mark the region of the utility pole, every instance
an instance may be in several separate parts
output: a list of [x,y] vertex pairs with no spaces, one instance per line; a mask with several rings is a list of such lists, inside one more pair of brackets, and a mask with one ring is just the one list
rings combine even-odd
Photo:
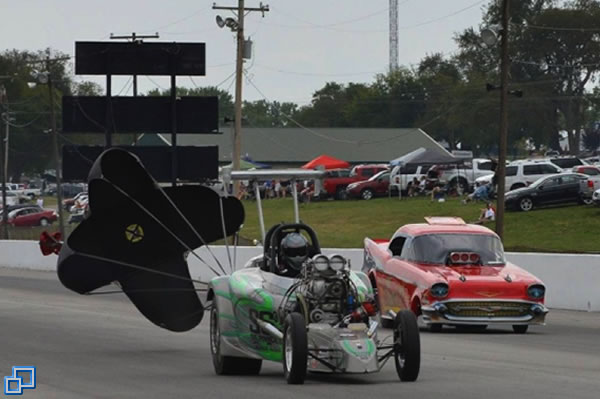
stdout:
[[[6,210],[7,206],[6,183],[6,176],[4,157],[5,152],[3,147],[5,144],[3,131],[0,127],[0,167],[1,181],[2,207],[2,220],[0,221],[2,225],[2,239],[9,239],[8,232],[8,227],[7,223],[8,217],[8,213]],[[9,125],[9,121],[8,104],[5,87],[2,85],[0,88],[0,103],[5,104],[6,113],[1,115],[3,116],[6,115],[6,128],[8,131]]]
[[398,0],[389,0],[389,72],[392,72],[398,69]]
[[[119,35],[121,36],[110,34],[110,39],[123,39],[130,40],[135,43],[142,43],[144,39],[158,39],[159,37],[158,31],[152,35],[137,35],[135,31],[130,35]],[[138,93],[137,90],[137,74],[133,74],[133,97],[137,97]],[[133,137],[133,144],[136,144],[138,137],[134,132]]]
[[501,99],[500,110],[501,115],[500,122],[499,149],[498,164],[496,169],[497,187],[496,232],[502,241],[503,238],[504,228],[505,200],[505,171],[507,147],[508,113],[508,89],[509,67],[508,47],[509,31],[509,0],[503,0],[502,9],[502,24],[501,47]]
[[[219,22],[220,17],[217,17],[217,24],[221,27],[226,26],[237,33],[236,70],[236,78],[235,101],[234,107],[235,111],[234,130],[232,170],[240,170],[241,146],[242,114],[242,85],[244,46],[244,21],[245,13],[255,11],[261,12],[263,17],[265,12],[269,12],[269,6],[261,3],[259,8],[245,7],[244,0],[238,0],[238,7],[230,7],[218,6],[214,3],[212,8],[218,10],[228,10],[233,12],[237,11],[237,21],[228,18],[223,22]],[[239,190],[239,180],[234,181],[234,195],[237,195]]]

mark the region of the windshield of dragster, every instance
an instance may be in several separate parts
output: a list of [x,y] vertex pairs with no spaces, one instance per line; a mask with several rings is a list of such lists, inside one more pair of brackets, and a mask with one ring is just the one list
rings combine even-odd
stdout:
[[403,251],[403,257],[409,260],[426,263],[439,264],[445,264],[451,252],[458,252],[462,251],[475,252],[480,256],[482,265],[497,265],[505,263],[504,252],[501,241],[496,236],[488,235],[464,234],[431,234],[416,237],[407,243]]

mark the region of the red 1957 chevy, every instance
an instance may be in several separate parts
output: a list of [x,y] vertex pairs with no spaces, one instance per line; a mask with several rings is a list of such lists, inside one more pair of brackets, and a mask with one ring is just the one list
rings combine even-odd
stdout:
[[365,239],[363,271],[368,274],[375,289],[383,324],[389,324],[397,311],[410,308],[433,331],[441,331],[443,325],[464,326],[511,325],[515,333],[525,333],[530,324],[544,324],[548,309],[544,306],[545,288],[543,282],[528,272],[505,260],[503,247],[500,239],[494,232],[483,226],[467,224],[460,218],[444,217],[429,217],[426,224],[407,224],[398,229],[389,241]]

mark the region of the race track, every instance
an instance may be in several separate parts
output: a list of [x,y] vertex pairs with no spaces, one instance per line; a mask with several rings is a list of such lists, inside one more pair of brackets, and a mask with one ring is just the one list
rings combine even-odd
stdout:
[[290,386],[285,383],[280,364],[265,362],[260,377],[221,377],[214,374],[209,350],[208,317],[192,332],[176,334],[160,329],[146,320],[123,295],[83,296],[68,291],[58,282],[54,273],[0,269],[0,374],[9,376],[12,365],[33,365],[37,367],[37,389],[24,392],[25,398],[262,398],[290,399],[294,398],[441,398],[445,399],[486,398],[600,398],[600,314],[552,310],[544,327],[532,327],[526,335],[513,334],[511,328],[494,328],[481,333],[460,332],[448,328],[439,334],[421,332],[422,350],[421,374],[416,383],[400,383],[392,362],[379,374],[355,376],[309,376],[304,386]]

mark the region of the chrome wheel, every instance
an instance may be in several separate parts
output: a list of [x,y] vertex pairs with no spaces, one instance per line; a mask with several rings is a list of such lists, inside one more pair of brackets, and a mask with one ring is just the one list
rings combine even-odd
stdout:
[[362,193],[361,195],[364,200],[369,200],[373,198],[373,192],[369,189],[365,189]]

